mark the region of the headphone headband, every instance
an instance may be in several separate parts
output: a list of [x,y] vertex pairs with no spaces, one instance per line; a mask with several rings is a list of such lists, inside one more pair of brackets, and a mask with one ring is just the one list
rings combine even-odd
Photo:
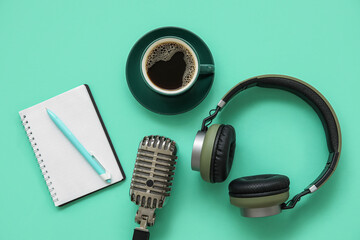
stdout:
[[325,131],[329,153],[329,157],[324,169],[316,179],[302,192],[298,194],[283,207],[283,209],[293,208],[298,200],[299,201],[302,196],[314,192],[326,182],[335,170],[339,160],[341,149],[341,134],[339,122],[333,109],[330,104],[320,92],[310,85],[298,79],[283,75],[263,75],[248,79],[239,83],[228,92],[225,95],[220,101],[217,106],[214,113],[210,114],[210,116],[204,119],[202,126],[202,131],[206,131],[207,127],[225,105],[234,97],[239,93],[248,88],[256,86],[260,87],[280,89],[290,92],[300,97],[312,107],[318,115],[321,121]]

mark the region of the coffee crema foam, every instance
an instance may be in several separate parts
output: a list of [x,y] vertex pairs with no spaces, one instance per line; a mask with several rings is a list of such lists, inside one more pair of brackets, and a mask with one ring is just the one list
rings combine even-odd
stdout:
[[184,55],[184,60],[186,64],[186,68],[182,79],[182,87],[183,87],[190,83],[195,73],[195,63],[194,58],[189,50],[184,46],[179,43],[170,41],[168,42],[161,43],[154,47],[149,54],[146,61],[146,71],[148,72],[149,68],[150,68],[156,63],[160,61],[170,61],[174,54],[178,52],[182,52]]

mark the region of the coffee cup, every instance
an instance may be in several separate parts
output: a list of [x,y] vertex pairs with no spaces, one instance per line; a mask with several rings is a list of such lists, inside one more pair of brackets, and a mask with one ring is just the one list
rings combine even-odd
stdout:
[[189,90],[198,79],[199,75],[206,74],[214,74],[214,65],[210,64],[201,64],[198,54],[193,46],[185,40],[174,36],[164,36],[164,37],[157,39],[148,45],[145,49],[140,60],[141,75],[147,86],[157,93],[169,96],[173,96],[181,94]]

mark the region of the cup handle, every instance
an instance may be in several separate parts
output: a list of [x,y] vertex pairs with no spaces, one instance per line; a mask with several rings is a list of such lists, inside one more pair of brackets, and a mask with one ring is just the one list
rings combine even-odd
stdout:
[[215,69],[214,66],[215,65],[209,64],[200,64],[200,70],[199,74],[201,75],[206,74],[213,74]]

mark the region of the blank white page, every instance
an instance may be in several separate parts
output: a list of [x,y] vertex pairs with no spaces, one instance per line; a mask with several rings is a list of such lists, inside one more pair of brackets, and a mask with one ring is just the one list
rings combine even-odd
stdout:
[[[92,100],[90,91],[86,85],[82,85],[71,90],[26,109],[19,112],[21,118],[34,150],[36,156],[54,202],[55,206],[63,205],[71,201],[120,181],[124,179],[123,172],[119,161],[114,150],[112,148],[111,140],[107,136],[105,132],[106,130],[99,118]],[[105,169],[111,173],[112,178],[110,184],[104,181],[57,127],[47,114],[46,107],[58,116],[88,151],[95,156]]]

